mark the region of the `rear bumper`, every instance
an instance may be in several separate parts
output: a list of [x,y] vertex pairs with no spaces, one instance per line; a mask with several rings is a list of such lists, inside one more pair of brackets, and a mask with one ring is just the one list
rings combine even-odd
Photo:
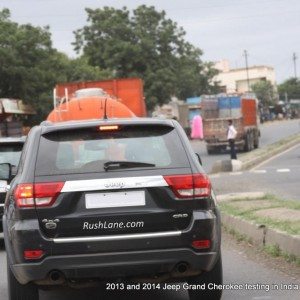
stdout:
[[[87,279],[96,278],[104,280],[111,278],[154,278],[154,276],[166,274],[173,274],[176,278],[181,277],[185,277],[192,273],[199,273],[200,270],[210,270],[213,266],[218,256],[218,252],[201,253],[197,253],[189,249],[167,249],[169,250],[143,251],[134,251],[123,253],[110,253],[86,255],[53,256],[49,257],[38,263],[30,263],[14,265],[11,266],[13,272],[21,283],[26,283],[30,281],[36,281],[48,278],[50,272],[56,270],[61,272],[66,279]],[[183,263],[187,265],[187,271],[180,274],[176,272],[176,267],[179,263]]]
[[[214,211],[193,211],[193,220],[188,228],[175,236],[145,236],[137,238],[116,239],[104,241],[82,241],[58,240],[45,238],[41,233],[38,221],[16,222],[8,231],[7,224],[12,222],[6,220],[5,214],[3,223],[8,260],[15,276],[20,283],[25,284],[31,281],[40,281],[49,282],[49,273],[55,270],[60,271],[66,279],[83,279],[96,278],[105,280],[111,278],[153,278],[157,276],[185,277],[202,271],[208,271],[212,269],[219,255],[221,240],[220,217],[219,211],[215,209]],[[24,261],[23,254],[23,249],[40,249],[46,250],[46,255],[41,261]],[[191,246],[192,240],[211,239],[211,247],[206,250],[194,250]],[[174,270],[179,263],[184,263],[187,267],[187,271],[179,274],[174,274]]]
[[[207,146],[212,147],[223,146],[227,146],[229,145],[228,141],[217,141],[209,142],[211,141],[206,141],[207,145]],[[245,141],[243,140],[236,140],[235,143],[235,145],[240,146],[245,144]]]

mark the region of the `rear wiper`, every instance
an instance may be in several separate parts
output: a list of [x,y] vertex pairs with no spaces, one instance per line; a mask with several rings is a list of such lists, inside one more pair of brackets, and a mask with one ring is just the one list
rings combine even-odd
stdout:
[[108,161],[104,163],[104,170],[106,171],[109,169],[129,168],[142,167],[155,167],[155,164],[147,163],[143,162],[127,161]]

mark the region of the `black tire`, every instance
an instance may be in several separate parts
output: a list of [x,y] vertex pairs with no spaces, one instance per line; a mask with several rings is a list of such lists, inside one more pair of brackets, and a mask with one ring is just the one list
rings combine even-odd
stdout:
[[214,154],[215,152],[215,147],[212,147],[207,145],[206,147],[208,155],[209,154],[210,156],[210,154]]
[[250,147],[250,135],[248,131],[246,134],[245,140],[244,151],[247,152],[251,150]]
[[29,283],[25,285],[20,284],[15,277],[10,268],[9,263],[7,263],[7,268],[8,286],[8,290],[9,300],[39,300],[39,291],[37,286],[31,283]]
[[192,278],[188,280],[189,285],[190,284],[197,285],[205,284],[205,288],[204,290],[198,289],[192,290],[194,289],[189,289],[189,292],[190,300],[201,300],[199,299],[208,300],[217,300],[221,299],[222,295],[222,289],[210,289],[208,288],[208,284],[212,284],[221,285],[223,284],[223,277],[222,262],[221,253],[215,265],[211,271],[202,273],[198,276]]
[[257,133],[255,136],[254,145],[254,147],[256,150],[259,146],[259,136]]
[[254,137],[253,132],[250,132],[249,137],[249,148],[250,150],[248,151],[252,151],[254,148]]

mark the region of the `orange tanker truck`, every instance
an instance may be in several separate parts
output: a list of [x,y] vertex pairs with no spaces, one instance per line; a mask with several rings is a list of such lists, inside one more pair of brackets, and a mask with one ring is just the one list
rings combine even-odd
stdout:
[[54,122],[60,122],[74,120],[80,120],[106,118],[112,118],[116,117],[121,118],[136,117],[142,117],[146,116],[146,107],[143,94],[143,87],[142,80],[138,78],[131,78],[129,79],[117,79],[101,81],[75,82],[57,84],[54,90],[54,108],[48,116],[47,120]]

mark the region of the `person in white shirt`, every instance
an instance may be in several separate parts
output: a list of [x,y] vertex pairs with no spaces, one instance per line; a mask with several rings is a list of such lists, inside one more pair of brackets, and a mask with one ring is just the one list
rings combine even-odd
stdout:
[[235,147],[235,140],[237,133],[237,132],[233,124],[232,120],[229,120],[228,122],[227,139],[229,143],[230,149],[231,159],[237,159],[237,157]]

